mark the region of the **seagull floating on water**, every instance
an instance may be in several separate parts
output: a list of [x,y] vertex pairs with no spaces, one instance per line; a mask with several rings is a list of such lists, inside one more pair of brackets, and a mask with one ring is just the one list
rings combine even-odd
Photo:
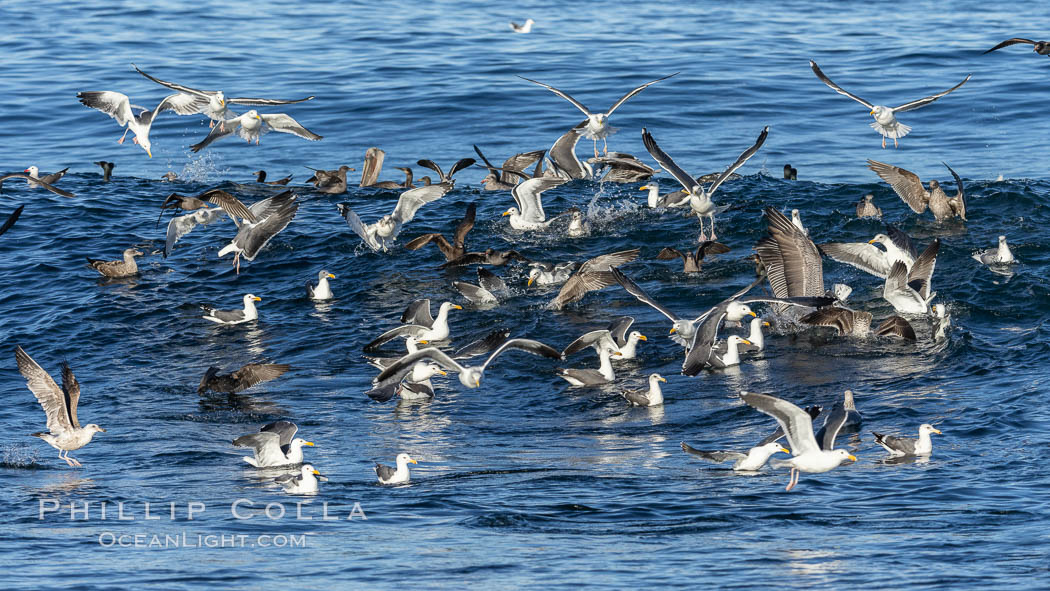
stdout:
[[1016,260],[1009,247],[1005,236],[1001,234],[998,238],[998,247],[978,252],[972,255],[972,258],[983,264],[988,265],[1007,264],[1014,263]]
[[308,295],[311,299],[320,301],[332,299],[333,295],[329,283],[328,279],[334,279],[335,275],[330,273],[325,270],[321,270],[318,274],[318,281],[316,285],[307,282],[306,287]]
[[225,324],[229,325],[240,324],[258,319],[258,313],[254,302],[261,301],[261,298],[252,294],[246,294],[243,298],[244,306],[242,310],[218,310],[209,306],[200,306],[205,312],[203,318],[219,324]]
[[914,439],[881,434],[874,432],[875,441],[895,457],[906,456],[927,456],[932,454],[932,444],[931,433],[942,434],[940,430],[929,424],[921,424],[918,431],[918,438]]
[[133,247],[124,250],[122,260],[112,261],[108,261],[93,259],[87,256],[88,266],[94,269],[104,276],[111,278],[119,278],[132,276],[138,274],[138,267],[134,257],[139,256],[144,256],[142,252]]
[[380,483],[385,484],[403,484],[410,481],[410,472],[407,464],[418,464],[418,462],[406,453],[397,454],[396,461],[396,469],[390,467],[376,462],[374,470]]
[[657,373],[654,373],[649,376],[648,381],[649,386],[647,390],[629,390],[621,392],[621,396],[632,406],[648,407],[662,405],[664,401],[662,390],[659,383],[668,381]]
[[287,474],[275,478],[275,482],[282,485],[285,492],[292,494],[312,494],[318,492],[319,484],[319,480],[326,480],[326,478],[310,464],[304,464],[301,469],[299,474]]
[[528,18],[524,23],[520,25],[516,23],[512,22],[509,23],[511,29],[516,33],[530,33],[534,22],[533,18]]

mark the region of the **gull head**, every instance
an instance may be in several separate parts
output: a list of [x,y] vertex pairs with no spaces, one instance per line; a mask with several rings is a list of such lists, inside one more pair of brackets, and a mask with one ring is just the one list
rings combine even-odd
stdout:
[[462,310],[462,306],[449,302],[443,302],[439,308],[439,316],[442,312],[447,314],[449,310],[453,309]]
[[633,341],[637,342],[638,341],[647,341],[647,337],[639,332],[637,331],[632,331],[628,336],[628,342]]
[[998,237],[998,242],[1000,246],[1005,246],[1006,244],[1006,238],[1003,234]]
[[654,373],[649,376],[649,380],[651,384],[657,382],[662,382],[666,383],[667,382],[666,378],[662,377],[659,373]]
[[879,105],[872,108],[870,113],[876,121],[883,124],[887,124],[893,121],[894,117],[893,110],[887,107]]
[[333,279],[336,278],[335,275],[330,273],[325,270],[323,270],[319,272],[318,276],[319,280],[329,278]]
[[247,294],[243,297],[243,301],[246,306],[253,305],[253,302],[257,301],[261,301],[261,298],[252,294]]
[[511,207],[502,214],[502,216],[520,216],[520,214],[519,210],[515,207]]
[[591,123],[595,127],[599,129],[604,128],[607,124],[608,119],[608,115],[604,113],[597,113],[599,114],[589,115],[588,117]]
[[91,424],[87,424],[83,429],[87,432],[93,435],[94,433],[99,432],[106,432],[106,430],[98,425],[93,423]]
[[480,381],[482,376],[482,372],[479,368],[473,367],[468,367],[459,372],[459,380],[465,387],[473,389],[474,388],[480,387]]
[[858,459],[847,451],[847,450],[839,448],[841,449],[830,450],[832,451],[824,453],[833,453],[839,460],[840,464],[848,460],[851,461],[856,462]]
[[930,424],[922,424],[919,428],[919,435],[936,433],[937,434],[942,434],[941,431]]
[[443,370],[440,366],[435,363],[430,363],[425,365],[425,372],[430,374],[428,378],[432,376],[437,375],[447,376],[447,372]]
[[534,267],[529,271],[527,286],[531,286],[535,282],[537,278],[539,278],[542,272],[539,268]]
[[681,319],[674,321],[673,325],[668,334],[678,333],[683,339],[690,339],[695,331],[695,325],[687,319]]
[[39,170],[37,166],[34,165],[29,167],[22,172],[24,172],[28,173],[31,177],[37,177],[39,173]]
[[790,455],[790,450],[777,442],[771,442],[764,445],[759,448],[764,451],[769,455],[772,455],[776,453],[785,453]]
[[123,253],[125,257],[143,256],[143,252],[142,252],[135,248],[127,248]]
[[377,234],[384,237],[391,236],[395,231],[397,224],[391,214],[387,214],[377,221],[375,225]]
[[891,242],[890,238],[886,235],[881,233],[874,236],[869,242],[869,244],[874,244],[879,243],[885,245]]
[[295,438],[289,443],[293,447],[297,447],[301,448],[303,446],[308,446],[313,447],[315,444],[306,440],[302,438]]
[[726,320],[734,322],[739,322],[745,316],[757,317],[757,315],[748,305],[733,301],[728,304],[726,312]]
[[414,464],[418,464],[418,462],[412,458],[406,453],[402,453],[397,455],[396,460],[398,467],[407,466],[408,463]]
[[743,344],[752,345],[751,341],[748,340],[737,335],[732,335],[727,339],[727,343],[735,345]]
[[217,91],[213,96],[213,100],[219,107],[224,108],[226,104],[224,93],[221,91]]

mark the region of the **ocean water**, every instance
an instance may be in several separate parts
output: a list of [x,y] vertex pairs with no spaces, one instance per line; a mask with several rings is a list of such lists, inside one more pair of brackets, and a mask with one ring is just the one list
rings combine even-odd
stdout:
[[[1050,62],[1022,44],[983,56],[980,52],[1011,36],[1039,37],[1029,24],[1050,18],[1047,7],[973,2],[845,5],[831,2],[522,4],[500,7],[478,2],[285,4],[44,2],[2,4],[0,132],[4,171],[71,169],[58,185],[78,195],[70,200],[9,180],[0,199],[0,217],[25,204],[23,216],[0,240],[0,368],[0,556],[6,589],[261,588],[462,587],[859,588],[1046,588],[1048,573],[1048,361],[1050,177],[1042,147],[1049,127],[1041,85]],[[464,343],[500,326],[561,348],[580,334],[628,314],[648,338],[637,359],[617,364],[617,384],[599,389],[570,389],[554,369],[595,365],[591,352],[558,363],[514,352],[494,362],[477,390],[442,377],[430,404],[374,403],[364,395],[375,372],[363,360],[362,345],[393,325],[414,298],[465,303],[450,281],[473,280],[473,268],[443,272],[437,250],[369,252],[338,215],[335,203],[348,202],[368,222],[393,209],[398,192],[352,187],[346,195],[322,195],[303,185],[311,167],[357,166],[370,145],[386,150],[385,180],[422,157],[447,167],[477,144],[496,162],[516,152],[546,148],[581,117],[570,104],[516,74],[557,85],[593,108],[605,108],[636,84],[680,71],[631,99],[614,114],[610,147],[651,161],[639,139],[644,125],[682,166],[696,175],[723,169],[768,124],[768,142],[715,197],[733,209],[718,217],[718,236],[733,249],[692,276],[654,257],[664,245],[687,249],[697,241],[696,217],[648,210],[638,186],[576,180],[543,195],[548,214],[584,207],[594,231],[574,240],[558,230],[521,235],[499,217],[513,202],[508,193],[481,191],[482,169],[462,171],[455,191],[422,209],[401,236],[450,231],[470,202],[479,205],[470,247],[515,248],[532,259],[565,262],[638,246],[642,256],[622,269],[675,312],[697,315],[753,279],[752,247],[763,234],[762,208],[799,209],[816,242],[867,240],[884,228],[878,220],[856,220],[853,204],[869,191],[892,223],[923,244],[943,240],[933,284],[954,323],[946,341],[932,341],[921,323],[919,343],[834,338],[824,332],[771,335],[766,353],[732,370],[680,376],[682,349],[666,338],[667,319],[614,286],[558,312],[543,309],[557,291],[525,286],[526,266],[496,268],[513,292],[499,308],[452,311],[453,342]],[[865,418],[861,433],[840,440],[859,460],[822,475],[805,475],[790,494],[784,470],[744,477],[682,453],[680,441],[702,448],[746,449],[776,426],[735,398],[741,389],[774,393],[802,405],[831,405],[850,387]],[[187,150],[209,132],[205,119],[164,114],[152,130],[153,158],[120,137],[115,121],[76,102],[78,90],[118,90],[152,107],[166,92],[133,71],[131,63],[160,78],[240,96],[317,99],[280,108],[325,139],[316,143],[272,132],[257,146],[225,138],[198,155]],[[276,191],[250,182],[261,167],[275,179],[290,174],[302,204],[294,222],[238,274],[215,254],[235,233],[229,222],[193,231],[165,260],[157,210],[166,195],[222,187],[251,202]],[[79,417],[108,429],[76,453],[84,468],[71,470],[33,433],[45,422],[10,354],[18,344],[56,377],[67,359],[83,387]],[[329,478],[317,496],[291,496],[242,461],[231,440],[277,418],[295,421],[310,442],[307,459]],[[871,157],[947,182],[947,161],[966,181],[970,220],[940,223],[912,213],[864,164]],[[810,58],[843,87],[874,102],[895,105],[949,88],[972,72],[970,83],[930,106],[900,116],[913,132],[884,151],[865,108],[821,84],[807,67]],[[262,361],[290,363],[292,372],[235,396],[195,394],[209,364],[231,369]],[[923,421],[941,428],[929,460],[889,463],[870,431],[912,435]],[[877,279],[827,259],[826,281],[853,285],[852,304],[882,317],[890,313]],[[132,244],[147,253],[134,280],[105,281],[84,264],[84,257],[113,259]],[[258,322],[223,328],[201,319],[201,304],[234,309],[245,292],[262,296]],[[617,392],[640,386],[653,371],[668,377],[663,407],[629,409]],[[380,487],[371,468],[403,451],[418,459],[410,486]],[[1020,263],[998,274],[969,258],[1006,234]],[[303,289],[322,267],[335,274],[333,302],[315,305]],[[537,20],[531,35],[512,35],[506,21]],[[115,161],[114,181],[103,184],[94,160]],[[780,179],[785,162],[800,170],[795,182]]]

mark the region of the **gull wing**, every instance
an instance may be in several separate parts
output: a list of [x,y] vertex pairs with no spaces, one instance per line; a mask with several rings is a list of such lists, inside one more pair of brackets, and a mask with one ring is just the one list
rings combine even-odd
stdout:
[[80,394],[80,386],[71,369],[67,363],[64,362],[62,370],[62,389],[65,395],[65,400],[69,418],[74,428],[80,428],[80,424],[77,416],[77,410]]
[[579,273],[594,271],[607,271],[611,269],[635,260],[641,250],[636,248],[628,250],[605,254],[597,256],[584,262],[579,269]]
[[542,150],[516,154],[507,159],[503,165],[500,181],[506,183],[513,183],[517,182],[513,177],[518,176],[524,179],[529,178],[524,174],[524,170],[542,159],[546,151]]
[[163,254],[166,259],[172,251],[175,244],[179,239],[193,230],[199,225],[207,225],[224,216],[224,210],[217,208],[210,208],[196,211],[185,215],[173,217],[168,224],[165,245]]
[[639,286],[618,269],[612,268],[611,273],[616,282],[620,284],[626,291],[635,297],[640,301],[652,307],[664,315],[673,322],[677,322],[681,318],[665,307],[651,297]]
[[618,346],[622,347],[627,344],[627,334],[630,327],[634,323],[634,318],[629,316],[622,316],[611,322],[607,329]]
[[431,313],[430,308],[431,304],[430,299],[426,298],[416,300],[410,303],[400,318],[400,322],[404,324],[415,324],[427,327],[432,327],[434,322],[434,318]]
[[917,339],[914,329],[907,320],[898,315],[894,315],[881,323],[875,330],[875,334],[879,336],[883,336],[894,335],[912,341],[916,341]]
[[348,225],[362,240],[367,246],[373,250],[378,250],[380,245],[374,236],[374,231],[370,231],[363,223],[357,214],[350,209],[348,204],[337,204],[338,210],[344,218]]
[[759,241],[755,248],[766,268],[770,284],[775,295],[779,297],[808,296],[823,296],[824,290],[821,254],[811,239],[780,211],[768,206],[765,212],[768,224],[767,230],[768,235]]
[[826,307],[810,313],[800,318],[799,322],[811,325],[833,327],[837,329],[839,335],[844,335],[851,334],[853,330],[855,316],[856,312],[849,309],[838,307]]
[[154,111],[155,116],[166,110],[171,110],[180,115],[191,115],[201,113],[209,106],[210,100],[205,96],[179,92],[168,96],[164,98]]
[[61,189],[39,179],[34,179],[28,175],[23,173],[10,173],[0,177],[0,188],[2,185],[3,181],[12,178],[18,178],[26,180],[28,183],[32,182],[52,192],[64,197],[71,198],[76,196],[72,193]]
[[691,175],[678,166],[670,156],[659,147],[650,133],[643,127],[642,135],[643,143],[650,155],[685,188],[686,192],[692,192],[699,186]]
[[225,191],[218,189],[213,189],[200,194],[195,198],[217,205],[230,215],[231,217],[236,216],[251,222],[257,222],[258,219],[254,213],[233,195]]
[[767,137],[769,128],[767,125],[760,134],[753,145],[742,153],[734,163],[724,171],[720,175],[714,182],[706,192],[710,195],[728,178],[760,149]]
[[287,464],[288,460],[282,449],[281,437],[280,433],[267,431],[259,431],[261,432],[244,435],[233,440],[234,445],[240,447],[251,447],[258,465],[263,467]]
[[286,114],[281,113],[269,114],[260,114],[262,121],[274,131],[282,133],[289,133],[308,140],[315,141],[321,140],[323,136],[318,135],[308,130],[291,117]]
[[290,369],[290,365],[284,364],[247,364],[230,375],[237,382],[233,392],[240,392],[260,383],[272,380],[282,375]]
[[[581,103],[566,93],[554,87],[547,84],[523,77],[519,75],[518,77],[546,88],[557,95],[570,102],[586,115],[590,116],[592,113]],[[630,97],[628,96],[620,100],[620,103]]]
[[261,250],[272,238],[285,229],[297,213],[299,206],[294,195],[289,192],[273,197],[274,201],[270,208],[264,213],[265,217],[259,222],[255,224],[248,222],[243,222],[237,234],[232,242],[242,250],[241,256],[251,262]]
[[971,78],[972,74],[966,77],[962,82],[945,91],[913,101],[901,105],[892,109],[895,113],[907,111],[919,108],[929,104],[946,95],[956,90],[966,83]]
[[646,83],[633,89],[622,97],[607,110],[605,114],[610,115],[620,106],[625,102],[646,88],[656,83],[674,76],[681,72],[677,72],[672,74]]
[[1012,38],[998,44],[992,48],[982,53],[986,54],[999,49],[1012,45],[1021,43],[1035,45],[1036,43],[1035,41],[1023,38]]
[[522,217],[529,222],[542,222],[547,220],[542,206],[541,195],[544,191],[561,185],[567,182],[566,179],[546,177],[525,180],[514,187],[511,192],[519,206]]
[[258,98],[237,97],[231,98],[226,98],[227,103],[252,106],[264,106],[279,105],[299,103],[311,100],[316,97],[312,95],[301,99],[289,100]]
[[688,255],[678,250],[671,247],[665,247],[655,256],[659,260],[673,260],[677,258],[687,259]]
[[25,206],[24,204],[18,207],[7,219],[0,227],[0,235],[2,235],[13,226],[20,216]]
[[401,194],[392,215],[396,222],[403,224],[413,219],[418,209],[425,204],[441,198],[450,190],[450,186],[443,184],[435,184],[408,190]]
[[462,220],[458,223],[454,232],[454,238],[453,245],[458,249],[465,249],[465,237],[475,225],[476,207],[476,203],[473,202],[468,205],[467,210]]
[[488,354],[497,349],[509,339],[510,329],[497,329],[484,337],[474,341],[455,351],[452,356],[455,359],[465,359],[481,355]]
[[462,281],[453,281],[452,286],[463,295],[466,299],[475,304],[494,304],[498,303],[498,298],[484,287],[467,283]]
[[929,198],[929,193],[924,187],[919,177],[913,173],[905,169],[869,159],[868,168],[873,171],[886,182],[890,184],[895,192],[915,213],[921,214],[927,209]]
[[81,103],[88,107],[98,110],[112,117],[122,126],[127,125],[135,116],[128,96],[114,91],[87,91],[76,93]]
[[848,264],[869,273],[884,279],[888,275],[890,268],[885,252],[870,243],[827,243],[820,246],[820,250],[835,261]]
[[581,136],[581,131],[588,124],[589,120],[585,119],[559,137],[551,147],[548,153],[553,166],[557,171],[571,179],[583,179],[589,176],[588,170],[578,159],[575,154],[575,148]]
[[903,251],[909,254],[913,260],[918,256],[917,250],[908,235],[894,226],[887,224],[887,235],[896,246]]
[[605,339],[612,341],[612,335],[610,331],[605,329],[601,329],[585,333],[568,345],[561,353],[562,357],[568,357],[578,352],[586,349],[600,342]]
[[[462,372],[466,367],[460,364],[446,353],[434,347],[428,347],[419,350],[415,353],[409,354],[396,361],[386,368],[374,379],[372,383],[381,384],[389,382],[393,377],[407,373],[419,360],[430,359],[447,370]],[[497,349],[497,354],[501,349]]]
[[946,163],[942,162],[950,172],[956,181],[958,191],[956,195],[948,200],[949,204],[952,209],[961,219],[966,220],[966,208],[964,186],[962,181],[958,174],[949,166]]
[[812,419],[808,413],[794,404],[787,401],[770,395],[745,392],[741,392],[740,397],[747,405],[773,417],[783,429],[787,436],[792,455],[796,456],[811,452],[821,451],[812,428]]
[[727,312],[728,300],[716,306],[713,311],[708,313],[700,323],[694,334],[682,366],[682,374],[689,376],[693,376],[698,374],[711,357],[711,352],[719,328]]
[[174,83],[161,80],[154,77],[146,73],[140,69],[134,64],[132,64],[136,71],[148,79],[158,84],[179,92],[202,97],[208,100],[213,96],[217,94],[217,91],[200,90]]
[[214,126],[204,140],[196,144],[190,146],[191,151],[196,153],[202,150],[215,141],[222,138],[239,132],[241,128],[241,119],[243,115],[237,117],[223,120],[221,123]]
[[869,109],[875,108],[873,104],[843,89],[827,77],[813,60],[810,60],[810,65],[813,71],[820,80],[835,91],[856,101],[862,104]]
[[55,382],[48,373],[27,354],[20,346],[16,346],[15,357],[20,372],[27,381],[27,386],[33,393],[42,407],[47,417],[47,428],[53,434],[58,435],[73,428],[66,393]]
[[260,428],[260,432],[267,433],[276,433],[280,439],[280,444],[282,447],[290,444],[298,429],[297,425],[291,421],[274,421]]
[[924,300],[930,299],[930,289],[932,277],[936,263],[936,258],[939,252],[940,242],[939,238],[930,243],[919,257],[917,257],[908,274],[907,278],[909,285],[915,289]]
[[417,337],[429,329],[429,327],[415,324],[404,324],[387,331],[363,347],[363,351],[372,352],[382,345],[398,337],[416,336]]
[[492,293],[501,292],[506,292],[508,288],[504,280],[490,271],[482,267],[477,267],[477,274],[480,286]]
[[514,338],[506,341],[494,352],[489,356],[481,367],[482,372],[486,368],[501,354],[509,349],[515,349],[525,351],[535,355],[546,357],[552,359],[562,359],[561,353],[552,347],[536,340],[521,338]]

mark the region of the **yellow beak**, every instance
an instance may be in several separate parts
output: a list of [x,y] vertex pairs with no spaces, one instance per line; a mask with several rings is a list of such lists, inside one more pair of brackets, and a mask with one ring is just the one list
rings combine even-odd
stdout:
[[762,323],[762,326],[766,327],[770,327],[772,325],[767,321]]
[[644,335],[639,335],[638,339],[643,341],[647,341],[647,337]]
[[534,278],[532,277],[531,277],[528,279],[527,286],[531,286],[534,282]]
[[428,341],[426,340],[420,340],[416,342],[419,344],[428,344]]
[[741,342],[744,344],[750,345],[752,344],[749,340],[745,339],[741,339]]
[[438,370],[438,373],[444,376],[447,376],[447,372],[442,370]]
[[309,441],[305,442],[304,441],[303,445],[310,446],[312,447],[316,445],[312,442],[307,442]]
[[942,432],[938,429],[933,429],[932,433],[942,434]]
[[509,211],[505,211],[501,216],[501,217],[510,215],[512,213]]
[[869,241],[868,244],[873,244],[877,241],[874,239],[873,239]]
[[152,158],[151,150],[149,149],[147,149],[147,153],[149,158]]
[[408,460],[413,464],[418,464],[418,462],[416,460],[412,459]]
[[669,332],[669,334],[676,332],[676,327],[672,327]]
[[857,458],[851,454],[847,457],[852,461],[856,462],[857,460]]
[[875,115],[875,113],[874,109],[870,111],[869,114],[873,116]]
[[784,447],[780,447],[779,451],[784,453],[789,454],[791,453],[789,449]]
[[320,475],[320,472],[315,469],[311,472],[315,475]]
[[657,381],[663,382],[667,382],[666,378],[661,377],[657,379],[659,380]]
[[262,298],[257,296],[256,296],[252,298],[254,299],[252,300],[257,301],[261,301]]
[[462,306],[454,304],[450,307],[453,309],[463,310]]
[[326,276],[329,278],[335,278],[337,277],[333,274],[330,273]]
[[647,190],[649,189],[649,186],[647,185],[639,188],[640,191]]
[[757,318],[757,314],[756,313],[752,311],[751,313],[750,311],[750,315]]
[[480,378],[476,378],[475,381],[476,387],[480,387]]
[[623,355],[620,351],[616,351],[611,354],[614,356],[621,356]]

